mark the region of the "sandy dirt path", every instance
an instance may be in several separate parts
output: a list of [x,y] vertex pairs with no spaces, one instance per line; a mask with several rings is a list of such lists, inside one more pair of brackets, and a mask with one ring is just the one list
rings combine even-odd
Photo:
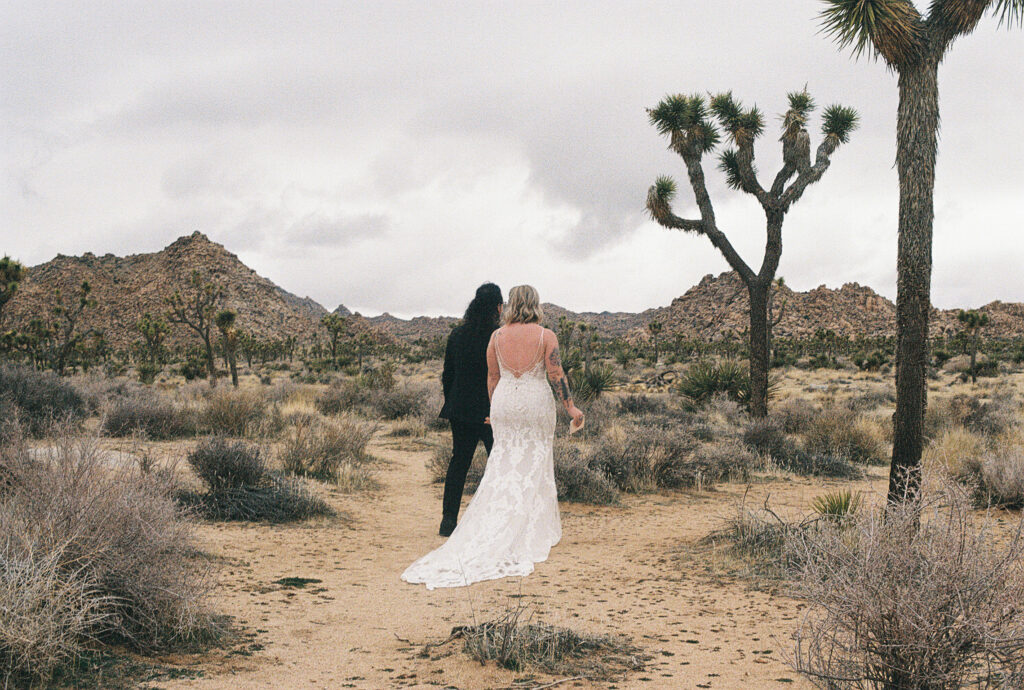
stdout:
[[[442,542],[437,535],[441,487],[431,483],[425,462],[431,452],[423,442],[378,437],[370,450],[385,461],[378,476],[384,487],[373,496],[332,495],[330,500],[353,519],[294,526],[204,525],[199,531],[205,548],[219,559],[219,585],[213,603],[254,636],[250,645],[191,659],[168,659],[197,669],[199,677],[157,682],[162,688],[502,688],[527,675],[469,661],[457,640],[433,651],[429,659],[416,656],[423,643],[443,641],[453,626],[493,619],[520,600],[533,606],[540,621],[597,633],[618,633],[630,638],[651,656],[645,670],[633,672],[617,683],[572,681],[557,687],[648,688],[802,688],[808,685],[783,662],[802,608],[795,600],[751,589],[749,582],[724,576],[712,553],[697,543],[732,514],[746,487],[731,484],[714,491],[627,497],[620,508],[562,504],[563,539],[532,575],[434,591],[400,582],[399,575],[410,562]],[[793,479],[752,485],[747,500],[757,506],[770,491],[775,510],[805,513],[812,497],[839,483]],[[284,587],[275,581],[288,577],[320,579],[302,588]],[[877,489],[885,483],[877,477],[860,488]],[[537,676],[540,683],[559,679]]]

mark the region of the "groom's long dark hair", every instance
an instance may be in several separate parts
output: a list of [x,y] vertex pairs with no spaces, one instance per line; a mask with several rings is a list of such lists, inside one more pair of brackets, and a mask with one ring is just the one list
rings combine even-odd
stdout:
[[499,326],[499,319],[498,306],[503,303],[503,297],[500,288],[492,283],[485,283],[477,289],[475,296],[466,309],[463,319],[463,325],[470,339],[474,350],[478,349],[483,350],[487,347],[491,334]]

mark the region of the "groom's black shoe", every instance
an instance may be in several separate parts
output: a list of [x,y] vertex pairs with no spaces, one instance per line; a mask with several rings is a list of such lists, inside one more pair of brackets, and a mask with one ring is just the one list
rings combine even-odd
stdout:
[[456,526],[456,519],[445,515],[442,520],[439,531],[439,535],[443,537],[450,537]]

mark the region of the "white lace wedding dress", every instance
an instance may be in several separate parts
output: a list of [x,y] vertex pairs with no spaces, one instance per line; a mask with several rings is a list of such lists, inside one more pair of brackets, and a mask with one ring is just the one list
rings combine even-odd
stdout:
[[546,560],[550,550],[562,537],[553,466],[553,438],[556,419],[556,406],[546,375],[544,349],[542,344],[538,360],[525,371],[516,371],[506,365],[499,348],[495,347],[501,375],[493,394],[490,411],[494,442],[481,482],[453,533],[444,544],[410,565],[401,576],[405,582],[426,584],[427,588],[464,586],[475,582],[511,576],[524,576],[533,572],[535,563]]

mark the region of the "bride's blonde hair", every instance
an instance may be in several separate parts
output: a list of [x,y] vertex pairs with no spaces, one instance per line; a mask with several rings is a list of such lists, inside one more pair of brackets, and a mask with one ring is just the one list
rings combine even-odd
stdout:
[[544,316],[536,289],[529,285],[519,285],[511,289],[507,305],[503,312],[503,320],[505,324],[522,323],[539,323],[543,320]]

